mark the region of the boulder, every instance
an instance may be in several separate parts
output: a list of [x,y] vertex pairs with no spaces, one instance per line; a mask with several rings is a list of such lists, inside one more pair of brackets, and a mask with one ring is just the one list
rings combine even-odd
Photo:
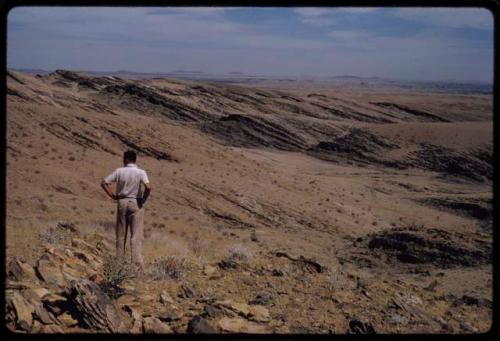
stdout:
[[160,321],[158,318],[154,317],[147,317],[143,319],[143,332],[146,333],[159,334],[163,334],[172,333],[172,329],[166,324]]
[[32,266],[18,258],[16,258],[9,263],[8,268],[8,276],[17,281],[38,282],[35,271]]
[[21,295],[17,293],[15,293],[6,300],[8,310],[9,308],[14,312],[16,324],[20,329],[28,332],[30,331],[33,320],[32,316],[35,311],[35,307],[27,300]]
[[61,287],[65,286],[66,282],[60,268],[60,265],[56,263],[51,259],[43,256],[38,260],[36,268],[38,274],[41,279],[47,284]]
[[270,331],[266,326],[253,322],[251,322],[239,317],[233,318],[227,317],[223,317],[218,323],[218,324],[222,331],[233,333],[249,333],[254,334],[269,333]]
[[88,327],[94,330],[116,333],[123,332],[127,332],[118,310],[110,299],[100,288],[96,283],[85,279],[78,281],[72,281],[70,285],[70,299],[77,310],[82,317],[82,322]]
[[187,331],[188,333],[199,334],[212,334],[217,333],[217,330],[209,321],[202,317],[197,315],[192,318],[188,323]]
[[273,297],[271,293],[267,291],[262,291],[258,293],[255,298],[250,301],[249,304],[254,305],[268,305],[272,303],[273,301]]
[[260,305],[249,305],[244,303],[236,302],[232,300],[228,299],[229,300],[217,301],[213,305],[220,307],[224,310],[230,313],[234,313],[248,319],[260,322],[266,322],[270,320],[269,311],[264,306]]
[[181,319],[184,315],[183,313],[180,309],[173,305],[166,307],[166,309],[159,313],[158,316],[159,319],[168,322],[176,321]]
[[44,324],[52,324],[56,322],[55,318],[44,308],[42,301],[43,297],[49,293],[45,288],[38,288],[36,289],[28,289],[23,292],[23,296],[34,308],[34,312],[32,316]]

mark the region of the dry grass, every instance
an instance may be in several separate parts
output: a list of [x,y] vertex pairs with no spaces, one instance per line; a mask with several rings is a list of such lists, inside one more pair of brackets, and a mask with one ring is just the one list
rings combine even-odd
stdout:
[[39,240],[43,243],[55,245],[59,245],[63,243],[64,243],[67,238],[65,231],[58,227],[54,227],[53,226],[41,231],[39,234]]
[[254,255],[252,251],[248,248],[245,246],[241,244],[232,244],[228,249],[225,259],[231,261],[235,261],[241,263],[251,263],[254,259]]
[[152,261],[148,266],[147,270],[150,277],[155,280],[180,280],[185,278],[189,272],[191,265],[187,259],[183,257],[171,256],[164,256],[166,257],[157,258]]
[[200,259],[205,257],[207,253],[209,250],[209,244],[207,240],[203,239],[198,236],[195,236],[189,240],[188,245],[189,248],[196,258]]

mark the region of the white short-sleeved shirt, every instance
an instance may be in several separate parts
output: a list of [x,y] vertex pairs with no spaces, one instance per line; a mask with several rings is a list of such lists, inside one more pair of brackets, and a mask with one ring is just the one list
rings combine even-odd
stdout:
[[149,183],[147,175],[145,171],[137,167],[137,165],[129,163],[124,167],[118,168],[105,178],[104,179],[105,183],[109,184],[116,183],[116,195],[120,198],[142,198],[141,187],[141,183]]

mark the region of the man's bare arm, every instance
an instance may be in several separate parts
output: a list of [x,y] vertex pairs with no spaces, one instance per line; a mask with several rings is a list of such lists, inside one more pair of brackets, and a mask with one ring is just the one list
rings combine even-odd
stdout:
[[109,184],[107,184],[104,180],[101,182],[101,186],[106,193],[111,199],[115,200],[117,199],[115,194],[112,193],[112,189],[110,188]]
[[148,198],[151,192],[151,187],[149,183],[144,183],[145,189],[142,200],[142,204],[144,204]]

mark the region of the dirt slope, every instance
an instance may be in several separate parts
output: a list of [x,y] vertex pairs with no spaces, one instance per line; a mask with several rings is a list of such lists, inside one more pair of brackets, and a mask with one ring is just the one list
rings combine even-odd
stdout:
[[[71,235],[59,238],[61,221],[74,224],[79,236],[94,248],[102,238],[112,244],[115,204],[104,196],[98,183],[120,164],[121,153],[129,147],[138,151],[139,165],[147,171],[154,190],[146,209],[145,257],[150,272],[125,284],[140,293],[139,332],[153,329],[186,332],[202,319],[218,332],[246,331],[287,333],[374,332],[470,333],[489,329],[491,318],[491,283],[492,117],[491,96],[368,92],[303,89],[285,90],[166,79],[127,80],[114,77],[90,77],[63,70],[40,76],[8,72],[7,143],[7,261],[20,257],[38,274],[28,285],[58,293],[40,274],[40,260],[49,245],[71,249]],[[77,323],[64,324],[64,313],[53,313],[56,320],[20,323],[13,312],[12,329],[52,332],[56,325],[67,331],[96,331],[76,305],[70,312]],[[185,277],[160,279],[151,274],[159,259],[168,256],[187,266]],[[269,298],[259,312],[268,311],[269,317],[256,322],[233,303],[250,304],[260,295]],[[171,305],[160,302],[160,293],[167,291],[183,316],[175,320],[162,318]],[[130,306],[112,300],[132,330]],[[7,291],[19,303],[27,288]],[[63,257],[58,267],[72,261],[70,256]],[[93,285],[71,288],[67,290],[90,290]],[[196,295],[185,294],[187,285]],[[78,273],[87,279],[92,274]]]

